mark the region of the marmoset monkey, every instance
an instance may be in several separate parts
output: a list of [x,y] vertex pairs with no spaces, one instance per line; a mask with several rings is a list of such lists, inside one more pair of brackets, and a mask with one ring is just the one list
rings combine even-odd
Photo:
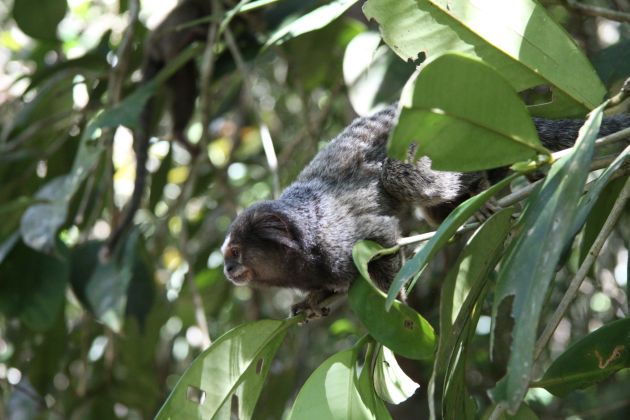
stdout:
[[[225,262],[224,273],[235,284],[288,287],[310,292],[306,300],[294,306],[294,311],[309,310],[315,315],[321,315],[317,306],[329,294],[346,291],[358,274],[352,259],[352,246],[360,239],[370,239],[386,247],[394,246],[399,236],[399,216],[407,206],[419,206],[439,223],[456,206],[480,190],[486,177],[484,172],[466,173],[435,171],[430,168],[430,160],[424,156],[415,165],[387,158],[386,147],[388,136],[397,119],[397,107],[393,105],[371,116],[357,119],[315,156],[312,161],[278,199],[258,203],[243,211],[232,223],[222,248]],[[584,120],[548,120],[535,118],[534,122],[543,145],[552,151],[572,146]],[[399,255],[390,255],[374,261],[369,268],[372,278],[385,292],[402,264]],[[599,135],[605,135],[630,126],[630,116],[623,115],[604,119]]]

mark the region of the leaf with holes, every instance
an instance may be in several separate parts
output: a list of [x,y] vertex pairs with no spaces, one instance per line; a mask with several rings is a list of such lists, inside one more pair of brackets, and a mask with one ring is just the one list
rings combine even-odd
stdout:
[[[512,84],[517,92],[540,85],[550,85],[553,93],[553,102],[531,108],[539,116],[558,117],[573,115],[581,115],[598,104],[605,94],[605,89],[588,60],[564,29],[549,16],[543,6],[534,0],[368,0],[364,6],[364,12],[367,18],[376,20],[384,40],[393,50],[405,60],[417,60],[422,54],[431,60],[449,51],[458,51],[476,56],[492,66]],[[458,92],[453,92],[454,96],[461,97]]]
[[571,391],[588,387],[601,381],[623,368],[630,368],[630,317],[607,324],[584,337],[572,345],[554,361],[545,373],[542,379],[533,385],[537,387],[542,387],[557,396],[563,396]]
[[516,162],[535,158],[538,153],[549,153],[540,143],[536,129],[526,107],[508,82],[490,66],[471,56],[451,53],[437,58],[424,67],[419,73],[404,89],[400,102],[402,108],[398,122],[391,135],[388,146],[390,156],[400,159],[405,159],[410,144],[416,142],[419,155],[430,157],[432,169],[456,171],[476,171],[510,165]]
[[510,245],[498,276],[492,313],[495,329],[502,320],[498,315],[512,299],[511,314],[515,322],[512,334],[511,351],[506,374],[492,391],[494,401],[507,403],[512,413],[516,411],[527,390],[533,359],[534,344],[539,320],[549,285],[556,272],[556,266],[568,241],[572,241],[572,228],[578,208],[576,204],[583,192],[594,150],[594,145],[601,122],[604,104],[593,111],[580,131],[576,145],[571,153],[554,164],[542,184],[530,198],[516,229],[519,234]]
[[264,320],[246,324],[237,327],[222,336],[200,355],[193,362],[183,374],[156,417],[157,420],[187,418],[214,418],[221,413],[228,412],[237,405],[240,418],[249,418],[256,403],[275,353],[283,340],[288,328],[296,323],[296,318],[285,321]]
[[348,296],[350,307],[363,323],[375,339],[396,353],[411,359],[427,359],[432,357],[435,345],[435,334],[433,328],[423,317],[410,307],[398,301],[394,302],[389,310],[385,311],[385,294],[374,285],[370,279],[368,269],[369,262],[376,258],[396,252],[398,247],[384,249],[374,242],[370,241],[360,241],[353,247],[353,258],[361,276],[354,281],[349,291]]
[[412,259],[408,260],[397,274],[388,291],[386,305],[388,309],[404,285],[410,280],[412,280],[408,288],[409,291],[414,287],[415,283],[431,258],[444,246],[463,224],[493,196],[507,186],[516,178],[521,175],[516,173],[502,180],[490,188],[460,204],[440,225],[435,235],[416,253]]
[[360,382],[357,376],[357,358],[360,348],[356,347],[338,353],[330,357],[313,372],[299,392],[287,420],[309,420],[316,418],[335,420],[358,419],[388,419],[389,415],[382,402],[375,394],[369,383],[364,380]]

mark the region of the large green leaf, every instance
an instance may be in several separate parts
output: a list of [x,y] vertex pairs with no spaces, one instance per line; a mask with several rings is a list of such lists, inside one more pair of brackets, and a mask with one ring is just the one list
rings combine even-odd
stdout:
[[155,419],[206,419],[223,418],[227,409],[227,419],[236,394],[238,403],[239,418],[250,418],[274,356],[289,327],[295,324],[295,319],[286,321],[264,320],[242,325],[230,331],[219,338],[192,363],[184,373],[157,415]]
[[456,232],[458,228],[488,201],[493,196],[511,183],[514,179],[520,175],[515,173],[504,179],[490,188],[460,204],[442,223],[433,237],[418,251],[414,257],[405,263],[402,268],[396,276],[389,289],[386,304],[387,308],[391,307],[394,300],[402,288],[409,280],[413,279],[407,290],[412,288],[428,262],[448,241]]
[[553,165],[541,186],[530,199],[517,227],[519,235],[511,244],[499,274],[493,307],[494,328],[501,320],[497,318],[499,307],[509,296],[512,301],[511,315],[516,321],[512,334],[511,352],[506,375],[497,385],[492,392],[494,400],[506,402],[513,414],[517,409],[528,387],[533,359],[533,351],[538,323],[549,284],[555,274],[557,264],[568,241],[572,240],[572,228],[577,210],[576,204],[583,191],[594,150],[594,144],[602,118],[603,105],[592,112],[579,134],[575,149],[569,154]]
[[481,312],[482,305],[488,290],[487,286],[490,274],[497,262],[499,253],[503,248],[503,243],[510,229],[513,208],[507,208],[495,214],[474,233],[467,243],[460,256],[448,273],[441,292],[440,309],[440,335],[435,360],[432,380],[434,384],[434,399],[441,403],[441,416],[446,419],[456,419],[464,412],[474,411],[474,403],[466,388],[465,375],[466,358],[469,341],[474,335],[475,327]]
[[296,19],[288,24],[281,27],[270,35],[263,48],[276,44],[280,44],[288,40],[298,36],[324,27],[336,19],[355,3],[358,0],[334,0],[329,3],[322,6]]
[[630,318],[625,318],[607,324],[584,337],[572,345],[554,361],[545,373],[542,379],[533,386],[546,388],[550,392],[558,396],[563,396],[573,390],[585,388],[603,380],[622,368],[630,368]]
[[389,310],[385,311],[385,294],[373,285],[369,275],[368,263],[374,259],[395,252],[396,248],[384,249],[372,241],[360,241],[353,247],[353,258],[361,276],[354,281],[348,293],[349,304],[351,308],[367,328],[371,335],[378,341],[396,353],[411,359],[426,359],[432,357],[434,351],[436,338],[432,327],[423,317],[410,307],[398,301],[394,302]]
[[45,40],[56,40],[57,26],[66,14],[67,8],[67,0],[47,0],[43,1],[37,0],[15,0],[12,14],[19,28],[26,34],[34,38]]
[[447,51],[458,51],[477,56],[493,67],[509,81],[517,91],[540,85],[550,85],[553,92],[553,102],[532,108],[539,115],[557,117],[583,113],[597,105],[603,98],[605,91],[595,72],[584,55],[561,27],[550,18],[544,8],[533,0],[476,0],[368,0],[364,7],[366,18],[377,20],[385,42],[405,60],[416,60],[420,54],[426,54],[429,60],[433,59]]
[[66,249],[60,244],[58,245],[59,255],[54,256],[43,254],[32,249],[19,242],[15,246],[0,267],[2,278],[0,282],[0,311],[9,317],[19,317],[22,322],[34,331],[45,331],[53,326],[62,311],[69,274],[69,265],[65,254]]
[[[364,419],[377,419],[388,418],[389,414],[365,381],[359,382],[357,375],[357,358],[359,348],[355,348],[340,352],[330,357],[313,372],[299,392],[287,420],[309,420],[316,418],[331,420]],[[364,369],[370,369],[364,365]]]
[[510,165],[515,162],[534,158],[538,152],[548,153],[539,141],[535,126],[525,106],[509,83],[490,66],[471,56],[450,53],[439,57],[422,69],[415,80],[404,89],[400,104],[402,108],[398,122],[392,133],[389,143],[389,155],[402,160],[406,157],[410,143],[417,142],[419,154],[431,158],[433,168],[438,170],[475,171]]

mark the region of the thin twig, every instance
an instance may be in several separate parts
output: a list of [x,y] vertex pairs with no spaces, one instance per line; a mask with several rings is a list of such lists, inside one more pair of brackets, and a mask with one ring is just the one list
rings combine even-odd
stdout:
[[277,164],[278,160],[270,133],[260,114],[254,105],[255,99],[250,79],[249,72],[234,38],[232,32],[228,26],[225,26],[223,35],[227,46],[230,51],[238,69],[242,76],[246,104],[254,114],[260,128],[261,137],[263,142],[264,150],[272,177],[273,194],[276,198],[279,194],[279,188],[280,184]]
[[628,179],[625,184],[610,213],[604,225],[592,245],[585,259],[570,284],[555,312],[547,323],[544,330],[536,344],[534,352],[534,360],[538,359],[545,347],[564,315],[568,307],[575,297],[580,286],[587,275],[592,265],[599,254],[606,240],[612,231],[618,220],[630,196],[630,179]]
[[[180,248],[188,265],[185,277],[190,290],[193,303],[196,322],[202,333],[203,347],[208,348],[212,342],[209,332],[208,323],[204,308],[203,300],[194,279],[193,264],[193,259],[188,246],[188,225],[185,213],[186,205],[194,193],[197,175],[202,165],[208,163],[206,150],[209,142],[209,126],[211,111],[211,95],[210,82],[212,78],[216,56],[216,47],[219,22],[215,20],[209,25],[206,45],[203,56],[200,85],[201,86],[200,105],[202,124],[202,133],[198,147],[199,152],[193,157],[188,177],[183,186],[179,202],[184,204],[180,207],[182,224],[179,236]],[[218,1],[212,0],[212,8],[215,16],[221,16],[222,10]]]
[[626,22],[630,23],[630,14],[628,13],[613,10],[596,6],[588,5],[579,3],[574,0],[565,0],[565,4],[570,8],[577,11],[582,14],[590,16],[599,17],[615,21],[622,22]]
[[[397,240],[397,245],[402,246],[418,243],[430,240],[437,232],[435,231],[425,233],[408,237],[404,237]],[[455,234],[459,234],[473,230],[480,226],[480,222],[472,222],[458,228]]]
[[[498,200],[497,204],[500,208],[504,208],[523,200],[530,195],[543,180],[543,179],[531,183]],[[615,156],[604,156],[596,159],[591,163],[589,171],[593,171],[598,170],[609,166],[615,158]],[[588,191],[590,183],[584,188]]]
[[614,107],[620,104],[627,99],[630,95],[630,78],[625,80],[625,81],[622,87],[619,92],[608,101],[608,108]]

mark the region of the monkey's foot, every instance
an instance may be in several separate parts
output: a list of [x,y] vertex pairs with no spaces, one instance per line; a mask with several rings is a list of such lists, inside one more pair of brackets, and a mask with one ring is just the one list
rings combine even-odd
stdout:
[[474,217],[479,223],[483,223],[495,213],[502,209],[498,204],[498,202],[493,196],[476,212]]
[[333,292],[325,290],[317,291],[310,292],[304,300],[294,304],[291,308],[291,315],[294,316],[301,314],[305,315],[304,324],[310,320],[318,319],[327,316],[330,312],[330,308],[326,306],[322,306],[323,301],[334,294]]

